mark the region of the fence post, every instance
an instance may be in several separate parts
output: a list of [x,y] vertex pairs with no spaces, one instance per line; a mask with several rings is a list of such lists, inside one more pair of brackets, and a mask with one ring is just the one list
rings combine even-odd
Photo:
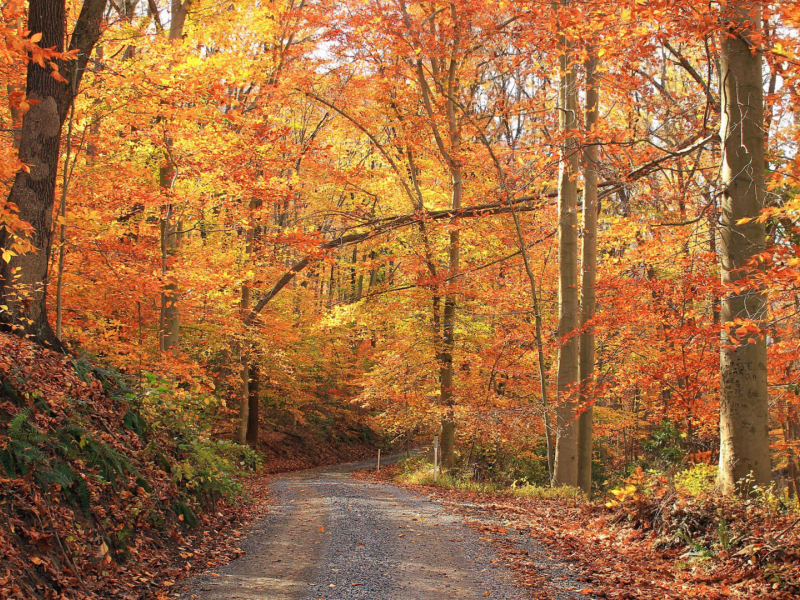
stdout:
[[438,454],[439,436],[435,434],[434,439],[434,481],[436,484],[438,477]]

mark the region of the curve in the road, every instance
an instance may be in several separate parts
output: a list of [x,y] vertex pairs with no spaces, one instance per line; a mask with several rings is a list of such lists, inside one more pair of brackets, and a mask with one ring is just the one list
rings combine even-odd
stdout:
[[183,598],[205,600],[467,600],[488,598],[514,600],[529,597],[522,588],[515,586],[509,572],[499,564],[491,547],[437,504],[400,488],[356,480],[349,473],[365,464],[353,464],[296,473],[279,477],[273,485],[276,502],[270,515],[258,523],[242,547],[248,553],[229,564],[194,578]]

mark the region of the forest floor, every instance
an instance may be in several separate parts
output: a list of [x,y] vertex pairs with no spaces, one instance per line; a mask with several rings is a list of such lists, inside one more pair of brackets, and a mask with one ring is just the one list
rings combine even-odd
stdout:
[[[426,600],[491,598],[513,600],[539,597],[554,600],[575,600],[596,597],[578,591],[586,586],[577,580],[574,568],[568,562],[551,558],[540,543],[523,530],[503,532],[518,539],[519,551],[536,569],[542,583],[535,588],[525,584],[503,553],[496,553],[492,537],[440,503],[421,494],[381,482],[366,481],[352,475],[371,464],[363,462],[282,475],[272,483],[273,505],[269,514],[251,525],[240,545],[246,553],[238,559],[187,581],[181,598],[187,600],[301,600]],[[484,527],[501,531],[488,518]]]
[[[566,590],[577,592],[579,597],[621,600],[682,600],[689,598],[708,600],[758,599],[785,600],[798,598],[796,581],[796,528],[800,521],[793,514],[778,518],[765,516],[767,511],[733,501],[720,502],[730,516],[732,506],[743,513],[730,519],[728,534],[736,538],[727,551],[709,552],[702,535],[686,543],[664,543],[675,536],[642,524],[626,505],[609,508],[602,502],[590,503],[580,499],[536,497],[516,497],[508,493],[476,493],[423,485],[397,484],[398,465],[377,472],[373,469],[358,472],[359,478],[377,483],[390,481],[412,493],[421,495],[452,514],[489,544],[497,559],[513,571],[515,580],[526,588],[529,597],[544,600],[560,598],[559,592]],[[677,515],[683,514],[682,527],[707,517],[711,509],[701,504],[696,512],[678,498],[656,505],[677,522],[671,526],[680,534]],[[551,569],[541,568],[545,565],[559,564],[563,574],[555,578]],[[654,507],[643,501],[635,504],[645,513]]]

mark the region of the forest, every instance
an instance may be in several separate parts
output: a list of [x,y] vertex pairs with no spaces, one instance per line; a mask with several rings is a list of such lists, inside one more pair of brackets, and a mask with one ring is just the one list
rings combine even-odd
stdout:
[[[463,530],[512,572],[523,598],[794,598],[800,589],[800,5],[795,0],[5,0],[0,6],[0,183],[0,598],[233,598],[220,587],[259,555],[238,548],[250,523],[275,523],[277,506],[316,480],[299,470],[369,459],[351,473],[358,490],[405,490],[463,517]],[[381,595],[353,579],[301,590],[264,588],[251,598],[429,598],[424,590]],[[322,547],[344,543],[344,523],[330,514],[306,533]],[[550,553],[544,567],[504,536],[514,527]],[[338,507],[342,483],[323,469],[318,491]],[[232,572],[206,584],[208,570],[228,563]],[[497,586],[474,597],[517,598]],[[323,564],[326,550],[294,563]],[[452,598],[473,598],[466,586]]]

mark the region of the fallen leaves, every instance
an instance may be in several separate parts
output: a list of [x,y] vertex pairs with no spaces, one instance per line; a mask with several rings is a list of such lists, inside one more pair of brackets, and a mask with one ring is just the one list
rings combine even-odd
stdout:
[[[68,358],[0,332],[0,450],[9,446],[8,422],[25,410],[31,432],[42,432],[28,444],[53,464],[64,464],[79,476],[72,485],[86,484],[88,511],[64,496],[66,481],[52,486],[46,495],[34,477],[43,466],[31,465],[31,474],[8,478],[4,467],[0,465],[0,502],[9,518],[0,521],[0,598],[55,598],[56,590],[73,589],[83,600],[98,600],[107,598],[138,599],[175,586],[190,573],[229,561],[242,553],[222,534],[267,511],[267,479],[255,479],[248,481],[253,504],[232,505],[220,500],[214,512],[206,511],[198,515],[198,530],[186,529],[171,509],[179,491],[169,473],[147,458],[141,439],[121,423],[125,412],[120,403],[107,395],[100,381],[91,375],[81,380]],[[54,439],[66,424],[79,422],[86,434],[129,462],[147,482],[148,491],[132,472],[123,471],[113,486],[98,468],[60,454],[45,440]]]
[[[549,599],[564,590],[599,598],[619,600],[681,600],[685,598],[701,598],[705,600],[747,600],[758,597],[785,600],[796,598],[795,593],[777,583],[778,577],[800,562],[795,544],[787,544],[784,553],[772,557],[772,564],[764,558],[763,547],[787,530],[786,519],[752,521],[750,535],[759,536],[760,542],[746,546],[749,550],[736,556],[721,551],[715,562],[703,561],[694,562],[684,554],[686,547],[662,548],[651,534],[641,528],[641,523],[615,519],[623,508],[608,509],[600,504],[589,504],[557,499],[537,499],[475,494],[418,485],[403,485],[409,489],[432,498],[463,518],[462,522],[490,544],[523,585],[537,598]],[[361,471],[360,478],[376,478],[375,472]],[[381,471],[380,480],[387,481],[392,475]],[[749,558],[760,555],[760,568]],[[787,559],[797,562],[780,562]]]

